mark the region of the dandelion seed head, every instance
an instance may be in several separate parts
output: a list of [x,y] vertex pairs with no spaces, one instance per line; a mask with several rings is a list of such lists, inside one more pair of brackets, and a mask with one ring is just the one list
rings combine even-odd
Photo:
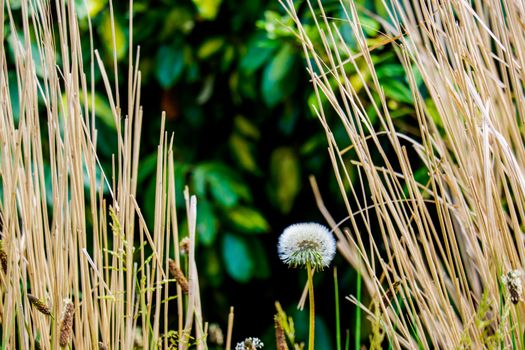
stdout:
[[208,331],[210,342],[219,345],[223,345],[224,343],[224,337],[223,332],[220,326],[216,323],[210,323]]
[[180,254],[185,255],[187,255],[189,252],[190,241],[189,237],[186,237],[182,238],[179,244],[180,248]]
[[334,257],[336,248],[335,240],[331,232],[325,226],[315,223],[299,223],[290,226],[285,229],[279,238],[278,249],[279,256],[282,261],[292,267],[305,266],[308,262],[313,268],[320,269],[329,266]]
[[258,338],[254,337],[249,337],[244,340],[244,341],[237,343],[235,350],[255,350],[262,349],[264,346],[263,342]]

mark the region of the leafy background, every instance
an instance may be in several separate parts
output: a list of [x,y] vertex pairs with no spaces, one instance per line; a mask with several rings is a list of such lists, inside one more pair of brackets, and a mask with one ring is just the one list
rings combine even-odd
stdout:
[[[310,221],[324,222],[317,210],[308,180],[309,174],[316,177],[328,207],[336,219],[344,219],[345,212],[326,151],[325,135],[312,109],[317,103],[306,74],[302,48],[287,26],[292,24],[277,1],[195,0],[135,0],[133,10],[134,36],[133,49],[140,45],[144,115],[139,175],[140,203],[145,203],[144,215],[152,227],[154,217],[153,206],[155,191],[156,146],[160,137],[161,111],[166,111],[166,129],[174,134],[178,204],[182,215],[184,206],[182,192],[185,184],[198,196],[198,254],[204,313],[208,321],[219,323],[225,330],[229,305],[235,306],[234,343],[248,336],[262,337],[268,349],[272,349],[274,303],[277,299],[294,316],[299,338],[305,339],[307,314],[295,310],[306,278],[304,271],[291,270],[279,262],[276,250],[277,237],[287,225],[297,222]],[[373,59],[379,68],[378,73],[398,127],[410,134],[414,113],[411,106],[411,97],[402,67],[395,57],[393,46],[388,43],[373,51]],[[76,0],[84,37],[89,36],[88,15],[92,18],[95,49],[99,49],[107,67],[112,67],[112,32],[108,0],[85,0]],[[316,275],[316,293],[318,320],[316,340],[320,349],[334,349],[333,277],[330,270]],[[103,168],[110,173],[112,151],[116,148],[115,127],[99,72],[95,74],[97,93],[95,97],[99,135],[97,144]],[[120,91],[126,91],[129,10],[127,1],[114,2],[115,25]],[[380,32],[381,26],[369,13],[376,13],[387,18],[380,0],[370,1],[357,1],[370,47],[386,41]],[[339,268],[340,295],[345,296],[355,292],[356,273],[338,257],[335,263]],[[348,301],[341,299],[342,327],[346,329],[353,327],[355,310]],[[330,16],[343,18],[339,1],[323,1]],[[350,64],[347,69],[357,92],[364,88]],[[352,31],[341,23],[341,29],[345,40],[355,48]],[[304,2],[296,1],[304,13],[305,23],[313,25]],[[342,128],[333,130],[337,139],[344,145],[346,132]],[[84,40],[84,57],[89,57],[89,40]],[[16,83],[15,72],[9,72],[11,83]],[[374,109],[370,106],[369,117],[374,121]],[[365,329],[361,334],[365,343],[368,334]],[[17,10],[17,1],[11,1],[12,9]],[[188,230],[183,222],[181,234]]]

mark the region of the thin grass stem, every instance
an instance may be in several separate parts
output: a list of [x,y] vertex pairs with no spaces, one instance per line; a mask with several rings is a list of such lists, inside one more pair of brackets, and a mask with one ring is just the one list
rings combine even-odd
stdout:
[[[356,308],[355,315],[355,350],[359,350],[360,349],[361,335],[361,309],[358,305]],[[357,273],[356,286],[356,298],[359,302],[360,303],[361,302],[362,294],[362,278],[360,272],[355,272]]]

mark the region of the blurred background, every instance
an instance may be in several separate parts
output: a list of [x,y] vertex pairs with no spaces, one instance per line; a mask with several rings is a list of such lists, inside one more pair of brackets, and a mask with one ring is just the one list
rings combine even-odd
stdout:
[[[325,134],[313,111],[317,102],[307,75],[302,49],[291,30],[292,22],[276,0],[135,0],[133,7],[133,50],[140,44],[140,68],[142,72],[142,102],[144,114],[139,175],[139,194],[146,220],[153,227],[153,207],[155,192],[156,148],[160,137],[161,111],[166,112],[166,130],[174,135],[178,205],[184,218],[183,188],[186,184],[198,198],[198,262],[205,320],[218,323],[225,332],[230,305],[235,307],[234,343],[250,336],[262,338],[268,350],[274,348],[273,317],[277,300],[294,319],[299,339],[306,340],[308,311],[298,312],[297,307],[306,279],[306,271],[289,269],[278,260],[277,239],[284,228],[293,223],[311,221],[326,224],[316,206],[308,178],[315,175],[327,206],[336,221],[343,220],[347,215],[326,149]],[[381,33],[380,17],[386,20],[387,16],[381,0],[367,1],[356,1],[370,47],[377,47],[372,54],[395,121],[399,129],[411,135],[412,99],[401,67],[395,56],[395,47]],[[84,0],[75,0],[78,7],[86,61],[90,57],[88,15],[92,18],[94,46],[101,53],[109,73],[114,62],[109,5],[108,0]],[[316,274],[317,340],[319,349],[334,349],[335,332],[333,272],[331,268]],[[115,127],[98,68],[95,72],[97,125],[99,132],[97,148],[106,173],[111,173],[111,156],[116,148]],[[127,89],[127,75],[129,2],[116,0],[113,4],[121,96]],[[348,328],[352,344],[358,335],[354,334],[355,309],[343,296],[356,293],[356,274],[346,261],[337,256],[334,265],[338,267],[343,335]],[[339,1],[324,0],[329,16],[344,19]],[[305,2],[296,1],[307,25],[314,25]],[[355,47],[352,31],[341,22],[341,32],[350,47]],[[349,64],[346,68],[358,92],[363,86]],[[345,141],[345,132],[340,123],[340,127],[332,130],[342,145]],[[363,321],[362,342],[366,343],[368,325]],[[187,226],[182,218],[181,235],[187,235]],[[374,109],[370,105],[368,117],[374,122]],[[15,72],[10,72],[11,83],[16,84]],[[16,12],[18,4],[13,0],[10,5]]]

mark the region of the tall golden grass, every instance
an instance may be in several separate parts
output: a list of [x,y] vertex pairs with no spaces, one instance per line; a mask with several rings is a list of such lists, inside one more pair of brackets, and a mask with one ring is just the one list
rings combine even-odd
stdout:
[[[192,344],[198,349],[206,349],[206,324],[202,317],[195,253],[196,198],[185,192],[185,198],[175,198],[172,140],[164,130],[164,116],[157,150],[156,189],[155,202],[142,204],[156,207],[154,227],[147,227],[136,199],[143,114],[140,102],[141,73],[138,68],[139,50],[134,53],[132,15],[129,22],[128,91],[119,91],[118,78],[119,65],[115,55],[110,75],[93,44],[90,25],[90,37],[80,37],[75,1],[21,1],[21,11],[12,11],[10,1],[0,0],[0,34],[2,38],[0,62],[0,174],[2,194],[0,205],[1,240],[0,309],[1,349],[56,349],[60,348],[91,349],[173,348],[186,349]],[[118,146],[115,150],[112,173],[104,174],[97,155],[97,130],[95,122],[95,91],[94,76],[97,69],[102,77],[106,94],[113,114]],[[187,269],[181,266],[176,200],[186,201],[190,240]],[[180,284],[169,274],[170,268],[186,273],[188,295],[183,295]],[[8,64],[7,27],[14,43],[14,62]],[[9,91],[8,72],[16,72],[17,91]],[[82,57],[81,41],[90,41],[91,57]],[[170,325],[170,313],[176,313],[176,326]],[[13,111],[17,107],[20,111],[19,120],[15,122]],[[175,245],[175,256],[169,256],[169,247]],[[114,28],[112,45],[116,48]],[[15,92],[20,98],[16,107]],[[114,76],[114,85],[107,76]]]
[[[416,135],[405,134],[396,126],[370,53],[377,45],[368,44],[358,13],[366,10],[358,7],[353,1],[340,1],[343,18],[331,18],[325,13],[322,1],[305,0],[315,23],[307,29],[292,0],[280,0],[295,23],[294,32],[303,46],[313,87],[318,98],[317,115],[326,133],[329,154],[348,214],[344,231],[325,213],[337,235],[339,250],[361,274],[373,302],[366,305],[351,297],[367,314],[370,321],[394,348],[451,349],[524,348],[525,310],[523,303],[511,304],[501,276],[515,269],[522,270],[525,256],[523,227],[525,223],[525,91],[525,3],[513,0],[449,0],[383,1],[390,18],[377,18],[385,29],[384,44],[393,46],[404,68],[414,101]],[[341,33],[342,26],[349,27],[357,40],[358,50],[352,49]],[[429,180],[423,184],[416,181],[414,163],[426,169]],[[346,139],[337,141],[332,132],[336,123],[341,123],[346,131]],[[363,90],[358,94],[347,72],[353,69]],[[371,105],[380,121],[373,125],[364,108]],[[424,88],[416,83],[416,73],[422,77]],[[380,337],[377,333],[372,346],[380,346]],[[337,115],[336,121],[327,118],[328,111]],[[357,174],[355,183],[350,178],[350,172]]]
[[[501,276],[514,269],[523,270],[525,209],[525,152],[524,137],[525,99],[525,4],[515,0],[387,1],[390,20],[378,18],[385,29],[385,42],[394,45],[414,96],[418,135],[405,135],[396,128],[360,22],[356,5],[351,1],[340,1],[346,18],[332,19],[325,14],[322,1],[306,1],[316,21],[316,34],[324,44],[316,46],[298,16],[292,0],[280,0],[296,24],[295,32],[304,47],[312,83],[319,100],[317,115],[326,132],[329,153],[348,213],[349,229],[343,229],[331,218],[316,191],[319,205],[336,234],[340,253],[360,272],[373,302],[369,305],[350,297],[367,315],[375,329],[371,347],[389,343],[395,348],[524,348],[524,302],[513,304]],[[116,55],[109,73],[95,49],[89,58],[82,57],[81,40],[94,40],[80,37],[75,1],[57,0],[53,2],[22,0],[19,19],[11,10],[9,1],[0,0],[2,49],[0,59],[0,171],[2,194],[0,202],[0,320],[2,349],[68,348],[130,349],[139,344],[145,348],[206,348],[206,325],[202,315],[195,253],[196,199],[186,190],[184,199],[175,197],[172,138],[164,132],[164,117],[159,137],[155,204],[154,227],[147,227],[136,199],[141,126],[139,51],[134,52],[132,15],[129,22],[128,91],[119,91]],[[111,174],[104,174],[96,153],[97,131],[95,123],[94,74],[99,70],[113,115],[118,141]],[[181,265],[176,200],[186,201],[190,243],[187,272]],[[338,30],[341,19],[356,36],[359,50],[354,53]],[[357,93],[345,71],[347,64],[354,67],[365,92]],[[427,170],[429,181],[418,184],[413,167],[416,162]],[[348,139],[337,142],[332,133],[333,123],[342,123]],[[16,72],[18,107],[9,88],[8,71]],[[6,27],[14,40],[14,64],[7,59]],[[380,124],[372,124],[363,106],[372,104]],[[170,330],[168,317],[173,310],[177,313],[177,325]],[[422,87],[417,85],[416,72],[421,78],[430,99],[423,99]],[[186,275],[188,294],[183,293],[180,272]],[[327,107],[340,118],[336,121],[327,120]],[[348,161],[357,173],[357,182],[351,181]],[[231,315],[226,348],[231,347]],[[20,110],[19,121],[14,121],[14,107]],[[176,285],[176,296],[169,293],[169,285]],[[169,256],[169,246],[175,244],[174,256]]]

